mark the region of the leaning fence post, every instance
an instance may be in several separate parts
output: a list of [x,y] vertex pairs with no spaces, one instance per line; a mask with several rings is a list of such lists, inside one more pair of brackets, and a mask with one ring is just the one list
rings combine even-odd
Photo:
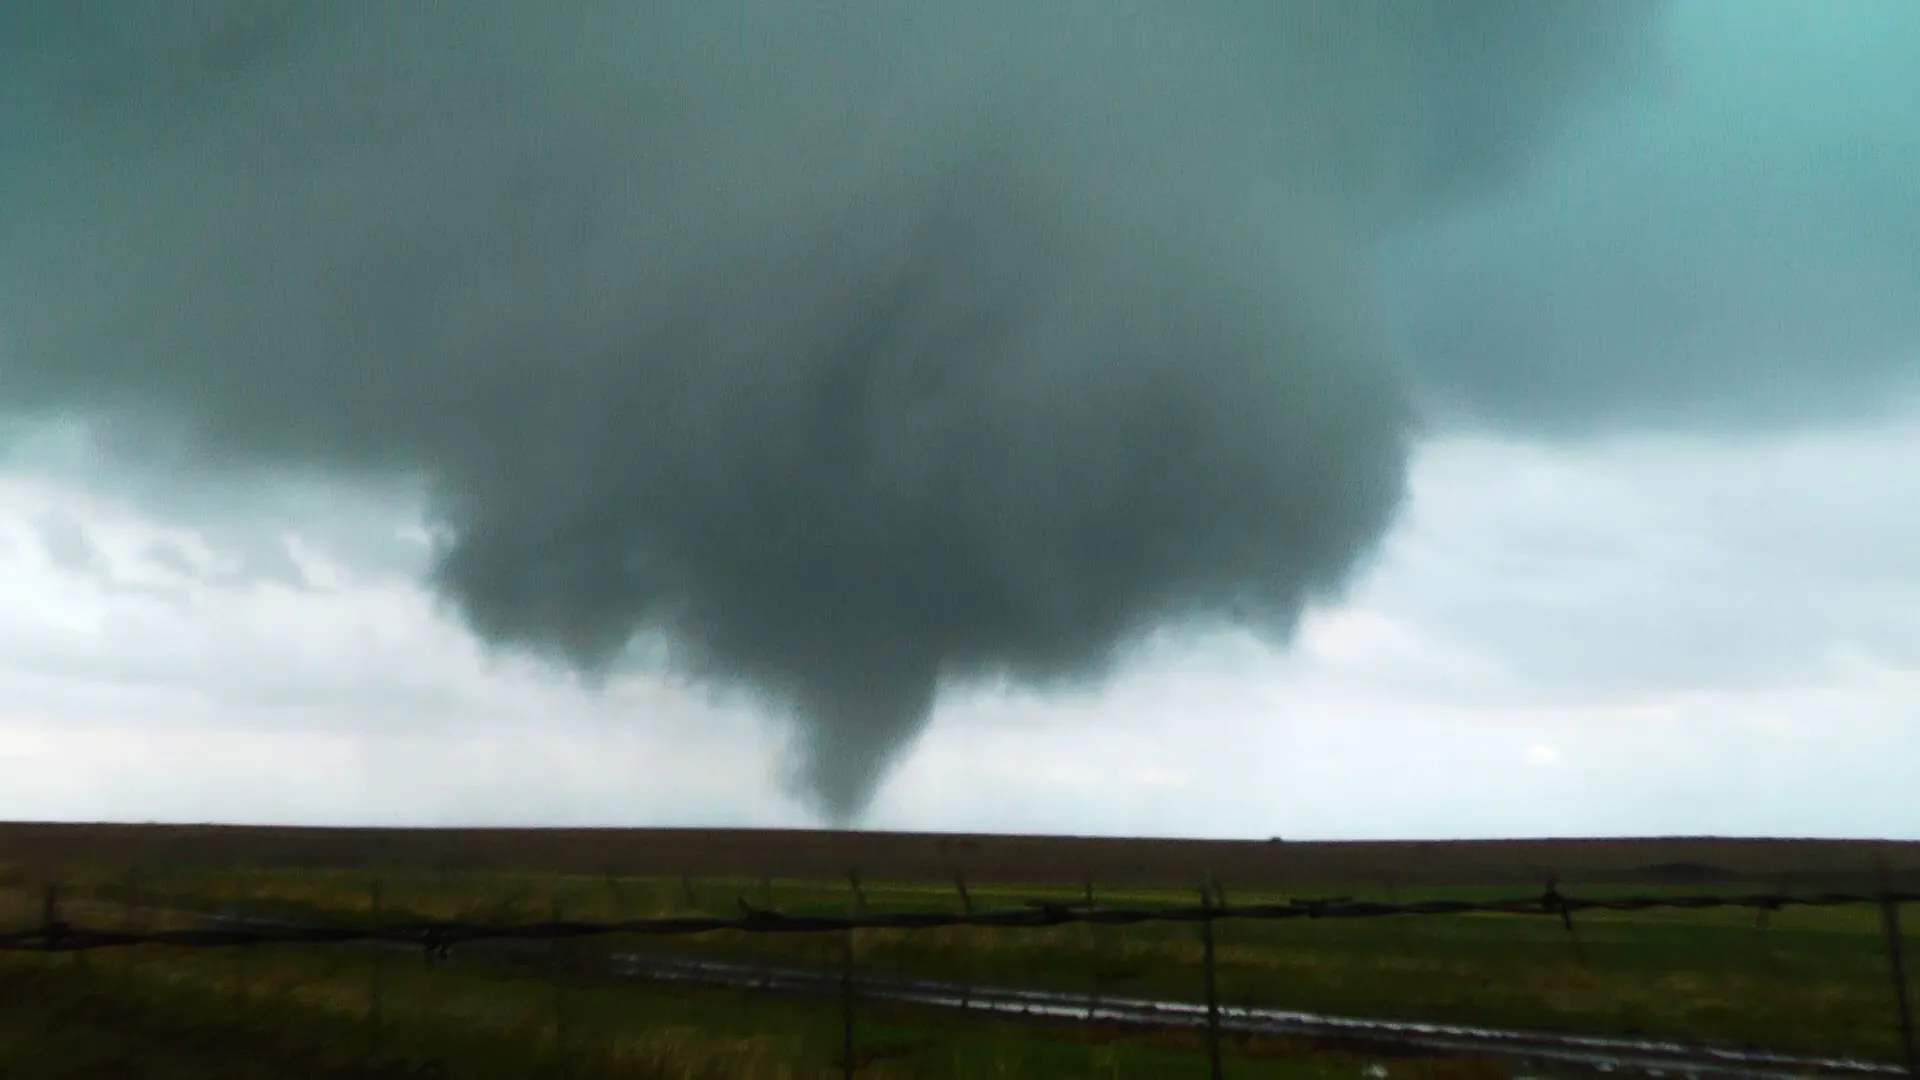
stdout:
[[1900,920],[1900,903],[1890,888],[1884,893],[1881,905],[1883,922],[1896,1000],[1898,1020],[1907,1071],[1910,1076],[1920,1079],[1920,1051],[1916,1047],[1916,1039],[1903,952],[1902,930]]
[[1572,910],[1566,899],[1557,888],[1557,873],[1548,877],[1541,904],[1545,910],[1559,915],[1571,946],[1576,962],[1584,969],[1587,965],[1587,959],[1572,917]]
[[1220,1039],[1220,1012],[1217,982],[1215,946],[1213,889],[1210,880],[1203,884],[1201,892],[1204,971],[1207,1014],[1207,1038],[1211,1080],[1222,1080],[1223,1072]]

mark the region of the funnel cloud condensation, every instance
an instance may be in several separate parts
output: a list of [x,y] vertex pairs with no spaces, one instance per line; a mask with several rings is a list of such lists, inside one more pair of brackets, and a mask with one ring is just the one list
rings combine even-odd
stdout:
[[1637,59],[1656,4],[1541,0],[856,0],[403,4],[185,0],[109,6],[18,0],[0,18],[0,83],[11,137],[0,177],[0,413],[85,418],[127,444],[169,448],[180,469],[239,478],[284,471],[422,484],[447,535],[433,581],[486,641],[550,654],[589,676],[620,669],[652,640],[678,671],[749,694],[796,719],[795,780],[830,818],[851,820],[923,725],[941,685],[980,676],[1044,684],[1098,678],[1126,645],[1156,628],[1234,622],[1284,639],[1306,602],[1335,593],[1389,524],[1400,500],[1413,415],[1401,361],[1379,324],[1359,253],[1377,236],[1515,174],[1566,109]]

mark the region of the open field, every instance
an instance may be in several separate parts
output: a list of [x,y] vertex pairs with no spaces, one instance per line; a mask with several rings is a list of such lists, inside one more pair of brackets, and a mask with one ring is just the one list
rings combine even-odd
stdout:
[[[792,914],[960,910],[959,874],[977,910],[1084,901],[1090,875],[1097,905],[1153,908],[1194,903],[1201,875],[1211,874],[1235,904],[1332,895],[1401,900],[1536,895],[1549,874],[1580,895],[1874,887],[1915,872],[1920,845],[1680,840],[1501,844],[1285,844],[717,832],[411,832],[35,826],[0,827],[0,869],[11,905],[0,924],[31,925],[42,882],[61,883],[65,917],[90,926],[154,926],[209,910],[304,923],[433,917],[507,923],[740,913],[742,903]],[[1217,982],[1223,1004],[1603,1035],[1638,1035],[1884,1061],[1899,1059],[1890,975],[1877,911],[1860,908],[1771,913],[1708,911],[1583,914],[1571,936],[1552,918],[1495,915],[1217,924]],[[723,989],[662,988],[608,977],[595,959],[614,949],[838,970],[839,935],[720,935],[564,944],[512,962],[429,964],[417,955],[292,948],[196,952],[139,949],[72,960],[13,957],[0,977],[44,981],[35,998],[73,1002],[72,1015],[146,1009],[164,987],[169,1008],[204,1007],[161,1031],[242,1029],[232,1038],[359,1044],[371,1066],[410,1069],[440,1061],[443,1075],[496,1075],[448,1057],[467,1029],[503,1041],[483,1059],[509,1076],[552,1065],[558,1028],[571,1076],[838,1076],[839,1004]],[[861,931],[853,948],[858,972],[974,985],[1046,988],[1073,996],[1201,1000],[1201,937],[1192,925]],[[864,1077],[1205,1076],[1198,1037],[963,1017],[871,1002],[859,1008]],[[1371,1060],[1353,1050],[1272,1039],[1243,1041],[1229,1054],[1232,1077],[1355,1075]],[[1506,1075],[1492,1062],[1395,1060],[1392,1075]],[[64,1020],[6,1034],[0,1054],[48,1048]],[[381,1014],[380,1041],[369,1043],[368,1011]]]
[[1714,878],[1777,883],[1784,878],[1810,888],[1875,879],[1881,862],[1902,875],[1920,875],[1920,843],[1882,841],[1661,839],[1386,842],[1274,842],[837,832],[794,830],[374,829],[38,824],[0,824],[0,864],[176,865],[431,869],[665,876],[843,879],[852,868],[875,880],[948,881],[959,871],[971,880],[1078,886],[1089,876],[1102,883],[1189,889],[1208,873],[1231,887],[1287,888],[1345,882],[1370,888],[1393,884],[1538,886],[1552,872],[1568,883],[1619,881],[1692,886]]
[[[366,959],[296,951],[256,953],[241,963],[224,956],[92,958],[85,970],[58,960],[50,967],[16,959],[0,961],[0,994],[13,1003],[0,1020],[0,1066],[6,1074],[45,1077],[470,1077],[482,1080],[564,1075],[579,1080],[785,1080],[838,1077],[840,1018],[835,1003],[767,998],[739,992],[664,990],[515,977],[502,973],[391,962],[382,974],[384,1004],[377,1025],[368,1018]],[[1194,1039],[948,1019],[871,1007],[860,1014],[859,1076],[876,1080],[916,1078],[1203,1077],[1207,1067]],[[1273,1080],[1359,1075],[1368,1059],[1276,1044],[1237,1046],[1234,1076]],[[1405,1060],[1399,1076],[1502,1076],[1485,1063]]]

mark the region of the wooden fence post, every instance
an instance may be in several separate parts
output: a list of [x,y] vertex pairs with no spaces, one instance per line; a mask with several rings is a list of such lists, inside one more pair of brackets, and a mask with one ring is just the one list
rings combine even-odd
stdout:
[[83,972],[89,969],[89,954],[88,950],[76,948],[70,951],[69,965],[75,969]]
[[[1409,919],[1397,916],[1387,920],[1396,938],[1396,943],[1404,954],[1411,954],[1412,948],[1408,930]],[[1389,903],[1397,907],[1401,905],[1401,896],[1398,891],[1396,878],[1389,876],[1384,881]]]
[[[557,1068],[563,1076],[567,1073],[566,1054],[568,1036],[568,995],[563,965],[566,958],[560,939],[556,936],[548,942],[548,975],[553,981],[553,997],[554,1051]],[[550,887],[550,922],[556,925],[563,921],[563,910],[560,889],[563,877],[556,875]]]
[[[843,1001],[843,1041],[842,1052],[844,1077],[853,1078],[858,1067],[854,1041],[854,1013],[855,995],[854,978],[855,930],[849,928],[845,933],[842,981]],[[857,868],[849,870],[849,882],[856,915],[865,917],[870,911]]]
[[[234,996],[237,1002],[244,1002],[248,996],[248,945],[235,945],[234,950],[233,970],[234,984]],[[241,929],[246,927],[245,903],[247,895],[243,870],[236,868],[233,872],[232,897],[232,919],[235,927]]]
[[617,874],[612,868],[608,868],[605,873],[605,882],[607,887],[610,906],[610,915],[611,921],[620,921],[624,916],[626,909],[623,896],[623,892]]
[[[383,1023],[384,987],[384,950],[375,942],[371,958],[367,1021],[377,1035]],[[371,882],[369,888],[369,910],[373,920],[377,925],[382,919],[382,882],[376,877]]]
[[[956,870],[954,879],[964,915],[970,919],[974,913],[974,906],[962,872]],[[969,964],[961,982],[960,1010],[964,1013],[970,1009],[971,965]],[[978,933],[977,928],[968,927],[967,932],[969,936]],[[970,950],[963,949],[961,955],[965,957],[970,955]]]
[[1213,890],[1210,880],[1202,885],[1201,894],[1203,914],[1202,924],[1206,1007],[1207,1011],[1207,1039],[1211,1080],[1222,1080],[1223,1072],[1220,1025],[1220,1009],[1217,982],[1215,936],[1213,914],[1215,909]]
[[1588,967],[1588,961],[1574,923],[1571,909],[1557,887],[1558,880],[1556,872],[1548,877],[1542,900],[1543,907],[1550,912],[1556,912],[1560,917],[1576,961],[1583,968]]
[[60,887],[57,881],[50,877],[44,883],[42,901],[42,939],[48,965],[52,965],[54,947],[63,927],[59,914]]
[[1756,905],[1754,924],[1756,949],[1762,963],[1771,970],[1778,970],[1778,959],[1769,935],[1773,913],[1781,909],[1783,900],[1791,896],[1791,876],[1781,875],[1771,901]]
[[[1100,935],[1096,924],[1089,921],[1081,923],[1082,937],[1090,939],[1094,960],[1087,1006],[1087,1023],[1095,1023],[1096,1013],[1101,1006],[1106,957],[1104,948],[1107,938]],[[1089,915],[1094,911],[1096,902],[1092,874],[1089,870],[1084,881],[1085,890],[1084,899],[1085,910]]]
[[855,931],[850,927],[844,932],[843,945],[843,959],[841,984],[843,1013],[842,1018],[842,1065],[843,1077],[850,1080],[855,1077],[858,1066],[855,1051],[854,1013],[855,997],[854,974],[855,950]]
[[130,933],[144,928],[144,921],[139,915],[140,899],[140,879],[139,870],[137,866],[130,866],[126,872],[123,897],[123,928]]
[[1920,1080],[1920,1049],[1916,1049],[1916,1038],[1904,956],[1902,931],[1900,919],[1900,906],[1890,889],[1883,896],[1881,908],[1897,1008],[1897,1015],[1906,1068],[1910,1076]]
[[[1778,907],[1763,905],[1756,908],[1755,928],[1760,931],[1766,931],[1770,926],[1772,912]],[[1790,875],[1783,875],[1779,880],[1776,890],[1776,896],[1785,897],[1791,895],[1791,886],[1792,880]]]
[[869,911],[867,899],[864,893],[860,876],[857,869],[849,869],[849,880],[851,893],[857,914],[861,916],[867,915]]

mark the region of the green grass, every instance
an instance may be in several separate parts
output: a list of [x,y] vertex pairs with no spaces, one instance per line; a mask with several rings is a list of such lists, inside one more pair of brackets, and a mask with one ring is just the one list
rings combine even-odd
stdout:
[[[13,957],[0,962],[0,995],[25,1007],[0,1010],[0,1064],[10,1076],[292,1077],[403,1076],[630,1078],[777,1080],[837,1077],[842,1022],[837,1003],[763,999],[732,991],[666,991],[588,981],[563,983],[482,969],[432,966],[391,956],[381,959],[379,1023],[371,1020],[374,956],[362,950],[263,949],[246,953],[97,954],[81,965],[68,958]],[[864,1008],[857,1014],[860,1076],[869,1080],[1100,1077],[1199,1078],[1208,1070],[1196,1039],[1151,1037]],[[1270,1041],[1233,1047],[1233,1076],[1249,1080],[1302,1080],[1360,1075],[1363,1061]],[[1395,1071],[1401,1076],[1500,1076],[1487,1064],[1409,1061]]]
[[[1223,1001],[1339,1014],[1609,1034],[1634,1034],[1885,1060],[1898,1058],[1891,987],[1877,911],[1856,909],[1774,913],[1763,931],[1750,911],[1583,913],[1571,938],[1554,918],[1489,916],[1219,924],[1217,959]],[[857,962],[863,971],[1100,994],[1200,999],[1203,989],[1199,933],[1191,926],[1153,925],[1123,928],[1065,927],[1023,931],[866,931],[858,936]],[[469,876],[431,873],[383,876],[379,890],[384,914],[514,921],[550,918],[613,919],[702,912],[737,915],[741,899],[792,913],[843,913],[854,901],[843,883]],[[1093,1045],[1097,1033],[952,1021],[929,1014],[881,1013],[863,1025],[863,1043],[900,1049],[862,1076],[1180,1076],[1200,1061],[1193,1047],[1134,1041],[1111,1047]],[[612,1046],[635,1015],[691,1047],[666,1075],[698,1075],[689,1064],[746,1053],[828,1069],[839,1053],[836,1005],[703,993],[683,1009],[677,996],[637,988],[584,985],[569,991],[569,1024]],[[368,918],[372,881],[364,874],[321,870],[71,872],[66,881],[80,910],[109,917],[129,895],[160,905],[235,903],[297,917]],[[420,1010],[420,1020],[482,1014],[526,1043],[551,1026],[552,990],[544,978],[412,965],[395,966],[385,997],[391,1011]],[[822,965],[838,964],[837,937],[712,935],[621,943],[623,947]],[[287,1007],[324,1010],[328,963],[366,966],[365,954],[277,950],[248,960],[263,986],[309,987],[277,995]],[[960,909],[952,884],[876,883],[862,887],[870,910]],[[135,965],[210,985],[232,980],[229,956],[175,956]],[[976,909],[1017,906],[1034,898],[1072,899],[1072,891],[1000,887],[972,891]],[[1162,891],[1101,890],[1103,905],[1145,906],[1192,903],[1193,897]],[[1485,896],[1484,889],[1407,890],[1398,899]],[[1368,890],[1328,886],[1310,894],[1369,896]],[[1246,1049],[1257,1058],[1300,1048]],[[1235,903],[1280,898],[1233,894]]]
[[131,974],[124,964],[94,957],[82,968],[63,958],[50,961],[10,957],[0,962],[0,1052],[4,1075],[55,1078],[142,1078],[181,1080],[270,1077],[309,1080],[355,1077],[463,1076],[478,1079],[539,1076],[550,1062],[524,1042],[498,1033],[427,1031],[412,1027],[375,1036],[359,1018],[332,1011],[238,1004],[227,990],[194,983],[190,967],[165,978]]

